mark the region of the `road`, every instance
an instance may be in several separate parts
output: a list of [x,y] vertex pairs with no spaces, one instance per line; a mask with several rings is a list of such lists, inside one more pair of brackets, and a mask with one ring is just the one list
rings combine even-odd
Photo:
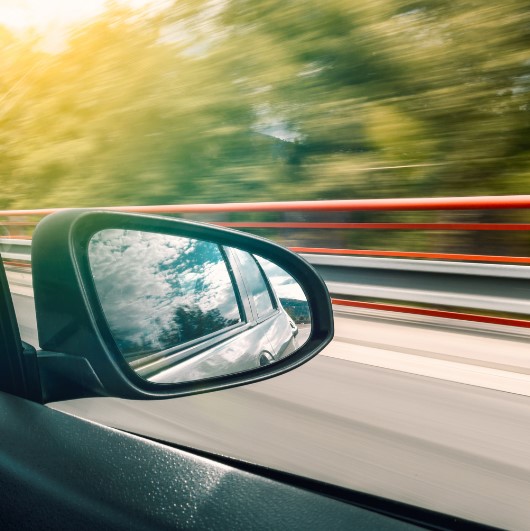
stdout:
[[[207,395],[151,402],[131,401],[108,398],[86,399],[49,404],[56,409],[119,428],[238,458],[505,528],[529,529],[530,515],[530,334],[501,327],[467,325],[445,320],[411,318],[389,314],[336,312],[336,338],[322,354],[301,368],[269,381]],[[30,295],[21,293],[14,298],[26,338],[35,337]]]

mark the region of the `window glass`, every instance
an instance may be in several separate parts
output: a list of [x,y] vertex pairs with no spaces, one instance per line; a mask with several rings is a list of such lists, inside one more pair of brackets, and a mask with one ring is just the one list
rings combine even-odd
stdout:
[[297,324],[309,324],[311,321],[311,314],[307,298],[298,282],[284,270],[272,262],[257,255],[256,260],[258,261],[269,281],[284,310],[288,313],[289,317]]
[[98,295],[115,341],[123,354],[130,357],[171,348],[221,330],[242,321],[233,284],[223,255],[218,245],[209,242],[161,234],[112,229],[101,231],[92,238],[89,247],[89,260]]
[[239,250],[235,250],[241,265],[241,272],[248,290],[250,291],[249,295],[253,298],[258,316],[260,318],[270,313],[274,310],[274,305],[272,300],[262,273],[253,257],[248,253]]

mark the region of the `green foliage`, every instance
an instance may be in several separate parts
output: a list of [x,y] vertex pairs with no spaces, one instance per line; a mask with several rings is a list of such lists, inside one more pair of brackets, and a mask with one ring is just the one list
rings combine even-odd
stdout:
[[111,5],[106,13],[75,32],[61,53],[45,53],[36,39],[21,40],[0,27],[0,126],[1,208],[12,208],[302,199],[524,193],[530,181],[530,13],[524,0],[451,2],[440,0],[373,0],[364,2],[301,0],[228,0],[220,3],[189,0],[152,15]]

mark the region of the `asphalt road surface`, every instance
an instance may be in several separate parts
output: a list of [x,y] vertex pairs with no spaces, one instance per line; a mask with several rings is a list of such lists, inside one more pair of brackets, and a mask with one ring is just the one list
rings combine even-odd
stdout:
[[[97,398],[54,403],[51,407],[111,426],[234,457],[509,529],[530,529],[530,334],[503,327],[467,325],[446,320],[411,318],[390,314],[336,312],[336,338],[322,354],[301,368],[269,381],[206,395],[152,402]],[[22,290],[14,297],[24,339],[36,338],[31,296]]]

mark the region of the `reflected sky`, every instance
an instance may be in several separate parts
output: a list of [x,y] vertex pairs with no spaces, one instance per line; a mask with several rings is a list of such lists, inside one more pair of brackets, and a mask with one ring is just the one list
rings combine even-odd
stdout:
[[232,283],[223,255],[219,247],[213,243],[168,235],[118,229],[108,229],[97,233],[91,240],[89,246],[89,260],[97,292],[111,331],[121,352],[126,355],[145,354],[170,348],[217,331],[242,321]]
[[272,262],[262,257],[255,256],[268,278],[282,305],[285,310],[296,324],[311,324],[311,317],[310,310],[307,298],[301,287],[295,279],[284,270]]
[[256,256],[257,259],[267,276],[279,298],[296,299],[296,300],[307,301],[307,298],[299,284],[298,284],[294,278],[281,268],[272,262],[260,256]]
[[244,251],[234,249],[235,253],[238,257],[245,280],[245,284],[250,295],[254,301],[256,309],[259,319],[274,311],[275,307],[262,274],[253,256]]

